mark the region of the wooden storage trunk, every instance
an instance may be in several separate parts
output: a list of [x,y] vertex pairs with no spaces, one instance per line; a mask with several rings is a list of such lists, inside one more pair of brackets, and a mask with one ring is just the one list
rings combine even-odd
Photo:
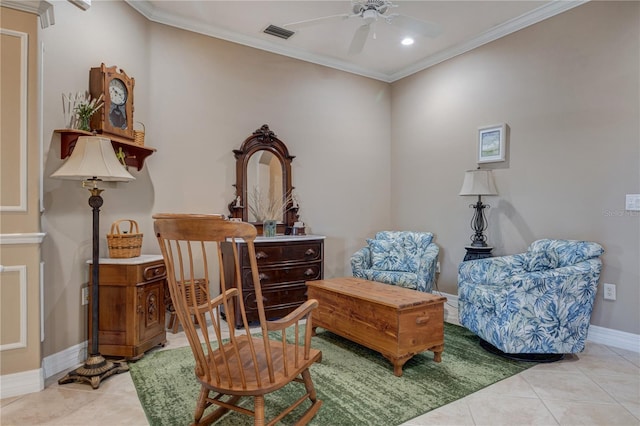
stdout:
[[444,344],[444,307],[445,297],[352,277],[347,277],[307,282],[309,299],[317,299],[320,307],[312,313],[312,328],[321,327],[378,352],[393,363],[395,376],[401,376],[403,364],[415,354],[428,350],[434,351],[434,361],[440,362]]

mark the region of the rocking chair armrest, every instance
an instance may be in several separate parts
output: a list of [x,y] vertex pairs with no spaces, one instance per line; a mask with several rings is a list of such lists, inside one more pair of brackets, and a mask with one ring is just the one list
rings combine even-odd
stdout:
[[[222,304],[224,299],[239,294],[238,289],[234,287],[226,290],[225,292],[219,295],[212,299],[211,299],[209,303],[206,302],[198,305],[196,310],[200,313],[206,312],[209,308],[209,304],[214,308]],[[195,314],[193,307],[189,306],[188,309],[191,315]]]
[[286,328],[299,321],[310,314],[312,311],[318,307],[318,301],[315,299],[309,299],[293,311],[284,317],[277,320],[267,321],[267,331],[273,331],[282,330]]

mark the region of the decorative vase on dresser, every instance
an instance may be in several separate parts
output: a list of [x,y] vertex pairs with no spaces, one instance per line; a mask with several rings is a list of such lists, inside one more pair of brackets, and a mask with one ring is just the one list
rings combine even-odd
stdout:
[[[105,356],[123,357],[129,360],[136,360],[142,357],[146,351],[158,345],[166,345],[165,316],[166,305],[165,300],[166,270],[162,255],[143,255],[135,258],[100,258],[99,297],[99,352]],[[91,303],[89,303],[89,339],[91,339],[92,321]],[[91,278],[92,261],[87,261],[90,265],[90,276]]]
[[[324,236],[314,235],[295,236],[283,235],[278,235],[274,237],[257,237],[255,241],[255,253],[263,295],[265,310],[268,319],[277,319],[285,316],[307,300],[307,288],[305,281],[318,280],[323,279],[324,259]],[[241,257],[241,275],[243,290],[243,296],[248,321],[258,321],[258,316],[256,305],[255,293],[252,283],[248,251],[246,243],[237,241],[236,245]],[[225,264],[225,278],[228,283],[235,282],[235,271],[232,265]],[[236,327],[241,327],[241,318],[238,314],[239,308],[235,306],[236,318],[227,318],[228,322]],[[223,253],[233,251],[232,242],[223,243]]]

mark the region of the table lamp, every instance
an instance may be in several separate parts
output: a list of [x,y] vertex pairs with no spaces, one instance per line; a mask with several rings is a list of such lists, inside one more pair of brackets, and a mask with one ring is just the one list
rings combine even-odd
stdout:
[[498,195],[497,191],[495,187],[491,170],[478,169],[466,171],[462,187],[459,195],[464,196],[478,196],[478,200],[476,204],[472,204],[468,207],[474,208],[475,210],[471,223],[471,228],[475,231],[471,238],[472,243],[470,247],[487,247],[486,241],[486,237],[483,233],[487,228],[486,218],[484,212],[485,208],[489,208],[490,206],[482,203],[481,195]]

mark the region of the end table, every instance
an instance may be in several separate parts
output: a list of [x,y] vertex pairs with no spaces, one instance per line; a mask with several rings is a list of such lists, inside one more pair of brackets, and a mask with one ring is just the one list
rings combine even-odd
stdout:
[[493,247],[487,246],[488,247],[466,246],[466,253],[464,259],[464,261],[472,260],[481,259],[492,257],[491,250],[492,252]]
[[[159,255],[143,255],[138,257],[122,259],[100,258],[99,311],[99,350],[102,355],[124,357],[132,361],[141,358],[147,350],[159,345],[163,347],[166,343],[165,320],[165,294],[166,270],[163,257]],[[91,303],[89,303],[89,338],[91,339],[92,322]],[[89,259],[88,263],[91,271],[93,262]]]

